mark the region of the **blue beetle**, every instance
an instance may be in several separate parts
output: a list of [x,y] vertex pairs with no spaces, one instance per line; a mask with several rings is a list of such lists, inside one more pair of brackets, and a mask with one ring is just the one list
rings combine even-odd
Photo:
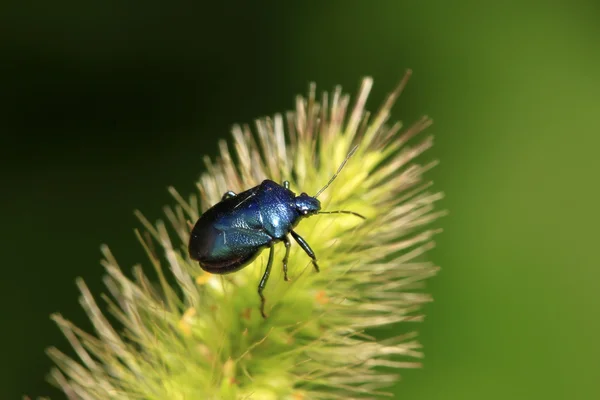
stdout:
[[297,196],[289,188],[289,181],[284,181],[282,185],[267,179],[257,186],[237,194],[231,191],[226,192],[220,201],[201,215],[191,232],[188,248],[190,258],[198,262],[202,269],[210,273],[219,274],[233,273],[243,268],[256,259],[263,249],[270,248],[267,266],[257,289],[261,300],[260,312],[265,319],[265,298],[262,292],[267,282],[272,268],[275,243],[282,241],[286,248],[283,264],[284,280],[288,280],[287,267],[291,243],[288,235],[292,236],[311,259],[316,272],[320,272],[315,254],[308,243],[293,230],[303,218],[317,214],[329,214],[338,213],[351,214],[364,219],[363,215],[350,211],[321,211],[321,205],[317,197],[332,183],[356,149],[354,147],[327,184],[314,196],[303,193]]

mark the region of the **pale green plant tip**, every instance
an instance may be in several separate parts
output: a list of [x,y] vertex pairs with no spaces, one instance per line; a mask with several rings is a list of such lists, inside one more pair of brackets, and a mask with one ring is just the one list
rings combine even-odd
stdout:
[[[380,395],[398,379],[397,369],[419,367],[420,346],[412,333],[379,342],[365,334],[365,329],[421,320],[420,307],[432,298],[422,291],[423,282],[437,272],[437,266],[420,258],[434,245],[433,238],[440,230],[427,227],[444,213],[434,208],[442,194],[428,191],[432,185],[422,177],[436,162],[419,165],[415,159],[434,144],[430,136],[411,146],[408,141],[432,123],[426,116],[403,132],[399,123],[388,126],[391,107],[406,85],[409,72],[376,113],[370,116],[364,109],[373,80],[365,77],[354,105],[338,86],[332,94],[324,93],[318,102],[315,85],[310,85],[308,98],[297,97],[295,112],[258,120],[254,135],[248,125],[233,127],[233,154],[225,141],[220,142],[220,157],[214,161],[204,157],[206,172],[198,179],[198,194],[184,198],[173,188],[169,188],[176,206],[164,208],[166,222],[152,223],[136,210],[144,230],[135,233],[159,280],[152,283],[138,265],[130,278],[124,274],[106,245],[102,247],[108,310],[124,327],[119,331],[110,325],[85,284],[78,279],[82,305],[95,327],[95,335],[84,333],[58,314],[52,317],[68,339],[79,360],[74,360],[53,347],[48,353],[58,367],[51,372],[51,380],[71,399],[336,399],[369,398]],[[330,179],[355,143],[359,147],[335,181],[319,196],[324,210],[352,210],[368,217],[365,221],[349,215],[319,215],[303,220],[296,229],[316,252],[322,271],[316,274],[307,255],[293,244],[289,260],[289,282],[284,282],[280,264],[284,254],[283,245],[276,245],[275,262],[265,293],[268,319],[260,317],[257,287],[268,255],[265,251],[249,266],[231,275],[210,275],[186,254],[191,224],[229,189],[238,193],[268,178],[279,182],[290,179],[292,191],[314,194]]]

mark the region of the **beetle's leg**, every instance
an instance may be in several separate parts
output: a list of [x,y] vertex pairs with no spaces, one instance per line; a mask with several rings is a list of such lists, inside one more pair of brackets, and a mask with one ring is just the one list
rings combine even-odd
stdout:
[[290,184],[289,181],[285,180],[283,181],[283,185],[285,189],[289,189],[290,188]]
[[290,280],[288,278],[288,260],[290,251],[291,243],[288,237],[284,236],[282,240],[285,246],[286,250],[285,255],[283,259],[283,266],[284,280],[286,281]]
[[318,272],[320,271],[316,257],[313,251],[305,240],[295,232],[292,230],[290,232],[292,236],[297,242],[300,246],[307,254],[312,260],[313,265],[317,273]]
[[236,195],[235,192],[231,191],[227,191],[222,197],[221,201],[234,197]]
[[273,243],[270,246],[269,256],[266,268],[262,278],[260,281],[258,288],[258,293],[261,299],[261,303],[260,310],[263,318],[267,318],[264,310],[265,304],[265,298],[262,292],[263,292],[267,282],[270,275],[271,269],[273,262],[274,250]]

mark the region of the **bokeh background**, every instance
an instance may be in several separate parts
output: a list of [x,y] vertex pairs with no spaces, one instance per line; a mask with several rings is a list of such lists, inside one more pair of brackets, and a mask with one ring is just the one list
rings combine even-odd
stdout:
[[51,2],[3,2],[0,8],[0,147],[1,157],[0,233],[0,400],[47,394],[64,398],[43,380],[51,365],[43,350],[53,344],[67,350],[67,344],[48,316],[57,310],[85,327],[89,326],[78,304],[74,279],[81,275],[96,294],[102,290],[99,245],[108,242],[124,267],[145,259],[133,235],[135,207],[154,219],[160,217],[162,205],[172,201],[165,190],[169,184],[188,194],[203,167],[200,157],[217,152],[216,140],[228,137],[231,124],[293,108],[294,95],[305,92],[311,80],[327,91],[337,83],[353,94],[364,74],[376,78],[369,108],[375,109],[408,66],[414,70],[413,79],[395,108],[393,117],[409,123],[425,112],[433,117],[437,144],[427,157],[442,159],[432,176],[447,196],[443,203],[452,213],[439,223],[446,229],[431,257],[444,268],[428,285],[436,301],[427,307],[428,319],[419,326],[426,356],[422,370],[408,371],[394,390],[398,399],[600,399],[600,277],[598,257],[598,148],[600,141],[600,6],[595,1],[430,1],[228,2],[211,4],[183,1],[90,1],[58,0]]

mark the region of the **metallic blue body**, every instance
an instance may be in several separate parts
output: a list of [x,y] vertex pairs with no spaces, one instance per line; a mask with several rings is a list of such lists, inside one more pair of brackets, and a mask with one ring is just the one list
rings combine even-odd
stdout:
[[289,181],[284,181],[282,186],[270,180],[265,180],[257,186],[238,194],[230,191],[224,194],[222,200],[202,214],[192,230],[188,246],[190,258],[197,261],[203,270],[217,274],[224,274],[238,271],[253,261],[264,248],[270,247],[268,260],[257,290],[261,300],[260,310],[262,315],[266,319],[264,290],[273,264],[274,244],[280,241],[285,245],[286,251],[282,261],[284,280],[288,281],[287,266],[291,245],[288,235],[292,237],[310,258],[315,270],[319,272],[316,256],[306,241],[293,230],[302,218],[319,213],[326,214],[351,214],[364,219],[362,215],[349,211],[321,211],[321,204],[317,198],[335,179],[349,158],[357,150],[355,146],[326,185],[312,197],[303,192],[297,196],[289,188]]
[[[254,260],[264,248],[271,247],[275,242],[284,241],[289,252],[289,240],[286,235],[291,234],[315,262],[314,255],[304,240],[292,231],[302,218],[317,213],[320,209],[320,202],[315,198],[303,193],[297,197],[290,189],[286,181],[283,186],[267,179],[259,185],[238,194],[228,192],[221,201],[205,212],[196,223],[191,233],[189,244],[189,253],[191,258],[198,261],[202,268],[211,273],[222,274],[234,272],[244,267]],[[284,269],[286,269],[287,258],[284,262]]]

